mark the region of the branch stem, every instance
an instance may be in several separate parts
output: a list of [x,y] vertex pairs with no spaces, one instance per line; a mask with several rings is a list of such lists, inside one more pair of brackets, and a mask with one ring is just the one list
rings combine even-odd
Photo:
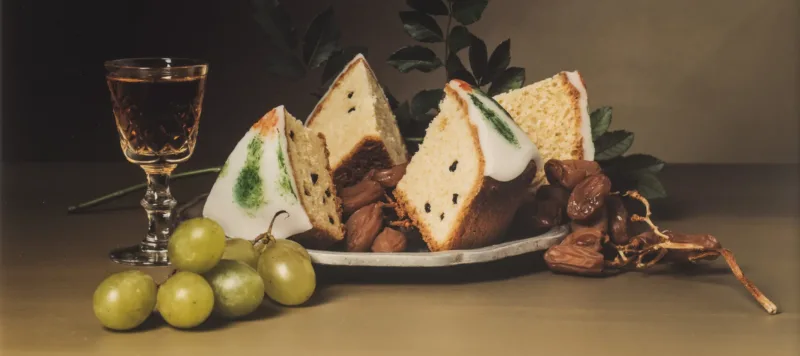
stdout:
[[[68,213],[76,213],[89,208],[99,205],[103,203],[126,195],[136,191],[145,189],[147,187],[147,183],[142,183],[124,188],[88,201],[80,203],[76,205],[70,206],[66,209]],[[210,167],[171,175],[170,180],[175,180],[200,175],[220,172],[221,167]]]
[[[448,12],[448,16],[447,25],[445,29],[444,37],[445,55],[444,57],[445,63],[449,57],[449,37],[450,29],[452,21],[453,14],[452,13],[452,0],[447,0]],[[447,68],[445,68],[446,76],[447,74]]]
[[750,293],[765,310],[768,314],[772,315],[777,314],[778,311],[776,305],[763,294],[743,273],[730,250],[724,249],[719,249],[718,251],[723,257],[734,275]]

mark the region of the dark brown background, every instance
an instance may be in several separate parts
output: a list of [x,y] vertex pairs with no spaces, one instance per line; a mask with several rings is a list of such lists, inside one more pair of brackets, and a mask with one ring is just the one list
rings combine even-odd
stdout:
[[[598,1],[492,0],[481,21],[469,28],[485,40],[491,51],[501,40],[512,37],[512,65],[526,67],[529,83],[563,70],[580,69],[586,78],[591,106],[612,105],[615,109],[614,128],[625,128],[638,134],[632,152],[650,152],[669,162],[752,163],[798,163],[798,74],[798,6],[796,0],[618,0]],[[2,156],[5,161],[35,160],[60,161],[91,160],[122,161],[104,82],[102,61],[113,58],[141,56],[182,56],[206,58],[211,64],[207,97],[194,164],[220,163],[249,125],[270,108],[283,103],[297,116],[305,117],[316,100],[308,94],[318,84],[319,70],[296,84],[268,76],[262,64],[267,55],[258,25],[251,19],[247,0],[217,1],[201,0],[33,1],[3,1]],[[442,87],[444,72],[401,74],[384,63],[387,56],[400,46],[413,43],[403,30],[396,12],[406,8],[403,1],[339,0],[284,1],[301,34],[313,15],[332,3],[343,32],[343,43],[369,46],[369,59],[379,77],[402,100],[420,89]]]

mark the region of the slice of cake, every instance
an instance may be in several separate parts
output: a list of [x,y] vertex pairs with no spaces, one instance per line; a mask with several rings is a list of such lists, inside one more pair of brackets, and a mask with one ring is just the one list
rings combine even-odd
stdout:
[[330,155],[330,164],[333,170],[335,184],[341,188],[356,184],[371,169],[382,169],[405,163],[408,159],[406,147],[387,99],[373,72],[363,55],[359,54],[347,64],[321,99],[305,122],[306,126],[325,135]]
[[[572,72],[561,72],[552,77],[509,92],[497,95],[493,98],[506,110],[537,146],[545,163],[550,159],[569,160],[594,160],[594,146],[591,133],[587,92],[582,78],[578,71]],[[540,186],[547,183],[541,165],[531,185],[531,191],[535,191]]]
[[477,248],[495,243],[501,238],[508,227],[535,172],[543,167],[536,146],[497,103],[481,91],[460,80],[452,80],[444,87],[445,95],[440,105],[440,112],[430,124],[419,150],[412,158],[394,192],[400,214],[405,213],[419,230],[431,251]]
[[310,248],[323,248],[343,239],[344,229],[341,220],[341,207],[328,163],[324,136],[311,132],[281,106],[270,111],[254,124],[237,144],[225,163],[209,194],[202,215],[216,221],[222,226],[227,236],[254,240],[259,234],[266,233],[273,218],[281,210],[288,212],[275,220],[272,232],[277,239],[291,238]]

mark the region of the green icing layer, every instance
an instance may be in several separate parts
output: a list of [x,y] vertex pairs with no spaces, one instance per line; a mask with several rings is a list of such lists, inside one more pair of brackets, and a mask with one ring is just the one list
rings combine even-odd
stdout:
[[496,112],[487,108],[482,101],[473,94],[468,94],[474,105],[479,109],[483,116],[504,139],[516,147],[520,147],[518,140],[511,129]]
[[260,164],[262,153],[261,149],[263,144],[260,138],[254,136],[247,147],[247,154],[244,166],[240,171],[233,189],[233,194],[235,202],[241,207],[248,210],[253,210],[257,209],[265,203],[264,194],[264,182],[260,174]]
[[297,199],[297,196],[292,186],[289,174],[285,156],[284,157],[282,146],[278,144],[277,153],[279,168],[279,176],[278,183],[280,191],[282,196],[290,195]]

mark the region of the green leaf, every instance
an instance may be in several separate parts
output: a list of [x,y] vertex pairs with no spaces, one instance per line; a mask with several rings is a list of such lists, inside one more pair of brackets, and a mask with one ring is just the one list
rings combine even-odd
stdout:
[[469,60],[473,75],[479,84],[483,84],[483,78],[486,74],[488,61],[487,56],[487,50],[484,42],[476,36],[471,36],[471,42],[469,50]]
[[329,87],[332,81],[356,55],[360,54],[367,55],[368,49],[363,46],[349,46],[334,52],[325,64],[322,75],[321,80],[325,88]]
[[318,67],[324,63],[339,47],[339,40],[341,33],[334,21],[334,13],[332,7],[328,7],[326,10],[316,16],[310,24],[308,29],[305,33],[303,47],[303,59],[307,66],[314,68]]
[[253,15],[256,22],[260,25],[267,35],[270,40],[285,48],[294,49],[297,45],[296,29],[292,26],[289,14],[278,0],[252,0],[251,4],[255,11]]
[[449,13],[447,6],[440,0],[407,0],[406,2],[408,6],[414,9],[427,14],[432,15],[448,15]]
[[448,81],[450,80],[457,79],[461,80],[469,84],[474,87],[478,87],[478,86],[474,78],[470,72],[466,70],[459,70],[461,71],[452,72],[448,77]]
[[634,139],[634,133],[624,130],[605,132],[594,141],[595,149],[595,160],[608,160],[619,156],[623,154],[632,146]]
[[266,45],[268,54],[266,58],[266,62],[265,69],[270,73],[277,76],[293,80],[297,80],[305,76],[306,70],[301,60],[287,49],[272,43],[267,43]]
[[386,97],[391,110],[393,110],[393,111],[397,109],[399,105],[399,103],[389,90],[385,85],[382,85],[382,88]]
[[434,43],[443,41],[443,34],[441,29],[434,18],[424,13],[417,11],[404,11],[399,13],[400,18],[403,24],[404,30],[414,39],[421,42]]
[[488,91],[488,96],[493,96],[501,94],[514,89],[518,89],[523,86],[525,79],[525,69],[518,67],[509,67],[494,79],[494,80]]
[[448,76],[452,73],[464,70],[467,71],[461,60],[455,52],[451,52],[448,57],[446,61],[445,66]]
[[472,35],[465,26],[455,26],[451,29],[447,40],[450,51],[456,53],[470,45],[472,39]]
[[453,17],[459,22],[464,25],[469,25],[479,20],[483,12],[488,4],[488,0],[461,0],[453,3],[452,12]]
[[663,169],[665,162],[653,156],[645,154],[632,154],[630,155],[618,157],[618,162],[615,161],[614,168],[622,172],[630,172],[647,171],[655,173],[660,171]]
[[444,95],[443,89],[430,89],[428,90],[423,90],[419,92],[412,98],[410,106],[411,114],[416,116],[428,113],[430,110],[438,108],[439,103]]
[[410,110],[410,106],[408,101],[404,101],[394,110],[394,114],[398,122],[402,124],[406,124],[413,120]]
[[648,171],[640,171],[632,176],[635,181],[634,188],[646,198],[649,199],[666,198],[667,193],[665,188],[655,173]]
[[595,140],[607,131],[612,121],[612,108],[607,106],[603,106],[595,110],[590,114],[590,118],[592,135],[592,139]]
[[510,39],[507,40],[498,45],[492,53],[488,61],[487,73],[480,84],[487,84],[494,80],[498,76],[505,71],[510,63]]
[[413,70],[418,70],[425,73],[430,72],[442,66],[442,62],[433,51],[428,48],[421,46],[407,46],[401,48],[390,55],[386,62],[397,69],[402,73],[406,73]]

